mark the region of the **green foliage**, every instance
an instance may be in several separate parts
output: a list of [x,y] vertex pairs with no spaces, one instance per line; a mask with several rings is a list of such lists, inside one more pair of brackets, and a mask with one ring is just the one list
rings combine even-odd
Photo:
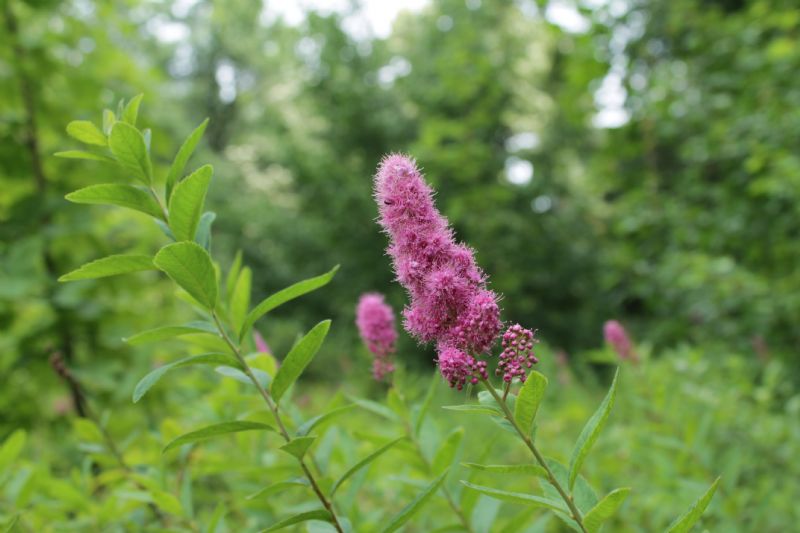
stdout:
[[58,279],[62,282],[101,278],[129,273],[156,269],[152,257],[143,255],[113,255],[93,261],[82,266],[76,270],[64,275]]
[[570,459],[569,472],[569,487],[573,487],[580,471],[581,467],[593,445],[595,444],[609,416],[616,397],[617,380],[619,375],[618,369],[615,374],[609,391],[596,411],[589,420],[581,432],[575,445]]
[[318,351],[327,335],[331,322],[327,320],[318,324],[302,337],[287,355],[271,383],[270,392],[275,401],[279,402],[287,390],[299,377]]
[[154,217],[163,219],[164,215],[157,201],[149,192],[134,186],[122,184],[103,184],[86,187],[66,195],[66,199],[72,202],[82,204],[115,205],[139,211]]
[[718,477],[709,488],[692,506],[692,507],[674,521],[667,529],[667,533],[685,533],[691,530],[695,523],[699,520],[711,501],[720,481]]
[[206,195],[214,169],[209,165],[204,165],[178,183],[169,200],[169,225],[177,241],[193,241],[197,232],[197,228],[202,214]]
[[163,452],[165,453],[170,450],[185,444],[208,440],[218,436],[247,431],[277,431],[274,427],[264,423],[245,421],[231,421],[214,424],[182,435],[172,440],[164,447]]
[[217,285],[215,269],[208,253],[205,249],[193,242],[178,242],[166,246],[159,251],[153,260],[154,265],[164,272],[183,289],[199,303],[209,310],[213,310],[217,303]]
[[153,173],[147,146],[144,137],[141,132],[126,122],[115,122],[109,135],[108,142],[109,149],[121,166],[127,170],[132,176],[147,186],[152,185]]
[[516,399],[514,416],[525,435],[530,435],[533,428],[535,417],[547,386],[548,381],[543,375],[536,371],[532,371],[521,388]]

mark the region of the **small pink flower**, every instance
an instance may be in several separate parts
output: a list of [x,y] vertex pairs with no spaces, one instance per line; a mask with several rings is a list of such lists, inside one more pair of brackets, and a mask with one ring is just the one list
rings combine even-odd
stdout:
[[455,347],[449,346],[440,346],[438,352],[438,365],[441,373],[451,386],[461,391],[466,383],[477,384],[480,379],[487,379],[486,362],[478,360]]
[[507,329],[503,336],[502,343],[503,351],[500,355],[496,375],[502,375],[505,382],[509,383],[517,376],[522,383],[527,378],[526,370],[531,368],[533,364],[539,363],[533,352],[534,343],[538,341],[534,339],[535,332],[516,324]]
[[397,338],[397,334],[394,323],[394,313],[389,305],[385,301],[384,296],[378,293],[366,293],[360,297],[356,311],[356,324],[363,341],[375,357],[373,364],[373,374],[377,380],[381,380],[386,374],[395,370],[390,358],[395,353],[395,345]]
[[267,353],[271,354],[272,352],[269,346],[263,337],[258,331],[254,331],[253,336],[254,341],[258,352],[261,353]]
[[605,322],[603,329],[605,341],[613,347],[621,359],[628,360],[626,359],[636,360],[631,341],[625,329],[620,322],[614,320],[610,320]]

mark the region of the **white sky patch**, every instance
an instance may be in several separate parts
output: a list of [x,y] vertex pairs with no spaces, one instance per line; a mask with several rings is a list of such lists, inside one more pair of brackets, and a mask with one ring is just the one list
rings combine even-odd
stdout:
[[547,5],[545,12],[545,17],[549,22],[558,26],[564,30],[571,33],[584,33],[590,29],[591,25],[590,20],[583,16],[577,8],[574,3],[568,0],[551,0]]
[[508,138],[505,143],[506,150],[513,153],[524,150],[532,150],[537,148],[540,144],[540,136],[533,132],[521,132]]
[[529,161],[512,156],[506,159],[505,170],[506,178],[511,184],[521,186],[526,185],[531,182],[534,174],[534,165]]

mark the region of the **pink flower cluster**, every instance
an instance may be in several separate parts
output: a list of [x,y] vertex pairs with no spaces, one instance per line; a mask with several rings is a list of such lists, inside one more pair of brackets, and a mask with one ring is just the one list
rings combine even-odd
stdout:
[[605,322],[603,329],[605,341],[613,347],[621,359],[635,359],[635,355],[633,352],[633,347],[630,339],[625,329],[620,322],[614,320],[610,320]]
[[526,369],[530,369],[532,365],[538,363],[533,351],[535,332],[524,328],[519,324],[515,324],[507,329],[502,338],[503,351],[500,355],[496,375],[502,375],[505,382],[509,383],[517,376],[522,383],[526,378]]
[[360,297],[356,311],[356,324],[362,339],[374,357],[372,369],[375,380],[382,380],[385,375],[395,370],[391,358],[395,351],[395,345],[397,338],[394,322],[394,314],[391,308],[385,301],[384,296],[378,293],[366,293]]
[[455,387],[485,374],[485,364],[481,366],[474,356],[488,351],[494,343],[502,327],[497,295],[486,287],[486,277],[476,263],[472,249],[456,242],[448,222],[436,209],[433,199],[433,192],[411,158],[398,153],[383,158],[375,178],[375,197],[379,207],[379,222],[390,239],[388,253],[392,258],[397,279],[408,291],[411,301],[403,313],[405,329],[422,343],[436,341],[442,375]]

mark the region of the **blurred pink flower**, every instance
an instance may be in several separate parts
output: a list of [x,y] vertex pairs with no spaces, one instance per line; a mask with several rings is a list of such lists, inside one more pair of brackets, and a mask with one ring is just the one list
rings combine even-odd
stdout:
[[[400,154],[393,154],[383,158],[375,177],[375,198],[379,207],[379,223],[390,238],[388,253],[392,258],[397,279],[406,289],[411,299],[409,306],[404,311],[404,326],[408,332],[422,342],[436,341],[439,348],[439,362],[443,374],[454,387],[461,379],[451,380],[445,373],[452,376],[456,359],[452,350],[478,355],[491,349],[502,327],[497,295],[486,287],[486,277],[475,262],[473,251],[465,245],[456,243],[448,222],[436,209],[433,199],[433,192],[411,158]],[[450,369],[445,371],[441,354],[451,355],[446,363]]]
[[256,347],[259,353],[267,353],[271,354],[272,352],[269,346],[263,337],[258,331],[254,331],[253,336]]
[[373,362],[373,374],[377,380],[381,380],[388,373],[393,371],[394,367],[390,359],[394,353],[397,336],[394,321],[394,313],[392,309],[385,301],[384,296],[378,293],[366,293],[360,297],[356,311],[356,324],[362,339],[375,358]]
[[621,359],[628,360],[636,360],[632,344],[627,332],[620,322],[614,320],[610,320],[605,322],[603,329],[605,341],[613,347]]

